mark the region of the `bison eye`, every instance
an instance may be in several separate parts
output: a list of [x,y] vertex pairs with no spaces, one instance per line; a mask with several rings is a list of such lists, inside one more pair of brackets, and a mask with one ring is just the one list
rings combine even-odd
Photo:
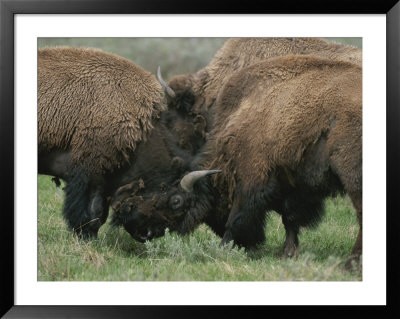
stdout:
[[170,204],[171,208],[175,210],[176,209],[181,208],[184,202],[184,201],[181,195],[175,195],[170,198]]

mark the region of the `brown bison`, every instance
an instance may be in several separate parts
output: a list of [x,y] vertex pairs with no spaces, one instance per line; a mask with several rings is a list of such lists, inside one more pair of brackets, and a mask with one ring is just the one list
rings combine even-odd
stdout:
[[[360,257],[362,250],[362,93],[362,71],[360,66],[349,62],[328,60],[312,56],[291,55],[268,60],[240,70],[228,79],[215,100],[215,122],[204,149],[192,163],[194,171],[183,175],[181,179],[165,186],[163,190],[146,188],[132,195],[122,192],[121,197],[114,218],[118,222],[120,210],[124,210],[124,222],[129,219],[131,228],[142,227],[152,234],[161,235],[165,228],[184,234],[190,232],[203,222],[209,225],[226,243],[233,240],[236,244],[247,247],[257,245],[265,240],[265,225],[267,212],[273,210],[281,214],[286,233],[283,256],[297,256],[299,247],[298,237],[299,227],[317,224],[322,214],[324,198],[337,193],[348,193],[357,212],[360,229],[349,261]],[[202,177],[216,172],[215,167],[223,172],[207,178]]]
[[[99,228],[107,219],[109,203],[108,197],[119,187],[131,181],[138,173],[148,163],[158,166],[160,173],[170,170],[171,160],[162,127],[156,123],[160,112],[166,108],[164,93],[161,86],[153,75],[121,57],[95,49],[83,49],[58,47],[38,50],[38,172],[64,179],[67,183],[65,190],[66,196],[62,212],[70,228],[85,237],[95,236]],[[145,162],[137,158],[137,153],[142,151],[148,155]],[[152,135],[152,143],[143,143]],[[153,125],[158,125],[158,129],[152,132]]]
[[178,75],[171,79],[167,85],[159,73],[159,79],[169,97],[168,112],[164,112],[162,116],[166,126],[176,136],[180,147],[187,150],[194,155],[205,142],[207,135],[213,127],[213,118],[216,111],[215,101],[220,90],[233,73],[241,69],[270,58],[292,54],[311,55],[332,60],[351,62],[361,66],[362,62],[362,51],[357,48],[329,42],[316,38],[233,38],[226,41],[206,67],[192,74]]

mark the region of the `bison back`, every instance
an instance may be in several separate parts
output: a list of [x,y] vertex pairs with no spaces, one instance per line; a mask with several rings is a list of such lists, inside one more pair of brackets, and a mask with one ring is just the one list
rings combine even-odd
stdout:
[[55,148],[67,149],[71,151],[71,161],[90,171],[100,171],[111,170],[119,166],[135,148],[137,143],[144,140],[151,130],[153,120],[164,108],[162,89],[158,82],[151,74],[124,58],[95,49],[83,49],[58,47],[38,50],[38,128],[39,152],[45,152]]

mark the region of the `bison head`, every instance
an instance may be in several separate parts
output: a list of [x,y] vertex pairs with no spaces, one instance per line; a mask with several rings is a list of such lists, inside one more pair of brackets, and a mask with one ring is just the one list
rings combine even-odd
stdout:
[[167,84],[161,75],[160,66],[157,71],[158,79],[164,90],[168,99],[168,111],[162,113],[162,121],[171,133],[175,135],[178,142],[178,147],[191,153],[195,154],[205,142],[208,129],[211,125],[208,115],[208,111],[202,110],[203,101],[202,96],[194,94],[194,88],[196,84],[195,78],[191,75],[180,75],[176,76]]
[[165,183],[161,184],[159,189],[148,189],[138,181],[133,182],[120,188],[114,197],[112,205],[114,212],[112,224],[117,225],[122,225],[129,234],[135,239],[141,242],[158,237],[163,236],[166,228],[172,231],[177,231],[181,233],[185,233],[194,229],[202,220],[212,207],[212,197],[208,190],[208,185],[206,181],[200,182],[204,177],[221,171],[217,170],[203,170],[189,173],[182,178],[174,181],[167,187]]

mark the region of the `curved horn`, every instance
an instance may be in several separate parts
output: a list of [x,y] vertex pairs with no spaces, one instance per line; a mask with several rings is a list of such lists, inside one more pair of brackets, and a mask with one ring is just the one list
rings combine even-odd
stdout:
[[214,174],[217,173],[222,172],[222,170],[202,170],[198,171],[194,171],[187,174],[182,178],[180,184],[182,188],[183,189],[187,192],[192,192],[193,190],[193,186],[197,180],[198,180],[208,175]]
[[162,77],[161,74],[160,66],[158,66],[157,72],[157,76],[158,80],[166,93],[168,93],[166,94],[172,98],[174,98],[176,96],[175,92],[169,87]]

